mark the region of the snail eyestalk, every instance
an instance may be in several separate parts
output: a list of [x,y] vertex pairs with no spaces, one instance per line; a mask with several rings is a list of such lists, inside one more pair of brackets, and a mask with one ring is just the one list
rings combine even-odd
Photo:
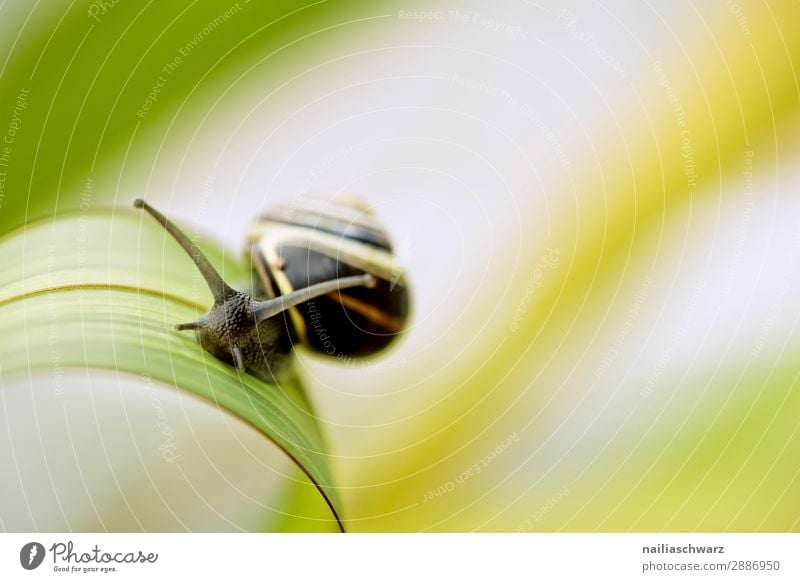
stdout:
[[373,287],[376,279],[369,273],[355,276],[345,277],[319,283],[270,300],[254,302],[253,311],[256,321],[261,322],[297,305],[327,294],[349,288],[360,286]]
[[188,323],[176,324],[175,328],[179,331],[194,330],[200,329],[200,328],[204,327],[207,323],[205,319],[202,319],[197,321]]
[[156,219],[181,246],[195,263],[207,283],[216,303],[220,304],[237,293],[222,278],[207,258],[187,236],[170,220],[139,197],[134,202],[134,208],[143,209]]
[[241,372],[245,372],[245,364],[243,356],[240,347],[235,344],[232,347],[232,354],[235,366],[237,370]]

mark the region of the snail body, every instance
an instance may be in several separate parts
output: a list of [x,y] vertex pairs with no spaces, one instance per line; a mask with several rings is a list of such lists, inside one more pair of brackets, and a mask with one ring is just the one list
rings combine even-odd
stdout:
[[265,380],[273,380],[286,368],[295,345],[302,344],[313,352],[338,359],[369,356],[386,348],[404,329],[409,313],[409,293],[404,271],[397,265],[389,238],[361,200],[349,198],[330,203],[309,198],[270,208],[255,221],[247,240],[250,261],[256,274],[256,284],[251,293],[235,290],[224,281],[208,260],[175,224],[140,198],[133,205],[148,212],[172,235],[195,263],[213,295],[214,303],[208,312],[195,322],[178,324],[177,330],[195,330],[201,347],[219,359]]

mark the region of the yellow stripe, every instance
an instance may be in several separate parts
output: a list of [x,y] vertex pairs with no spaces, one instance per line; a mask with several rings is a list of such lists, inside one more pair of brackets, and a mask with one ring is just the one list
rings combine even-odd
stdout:
[[266,247],[271,247],[273,255],[280,244],[293,244],[332,256],[338,260],[382,279],[395,282],[404,277],[405,271],[397,262],[392,254],[384,250],[328,233],[307,228],[263,220],[256,223],[250,233],[250,239],[257,242],[268,258]]

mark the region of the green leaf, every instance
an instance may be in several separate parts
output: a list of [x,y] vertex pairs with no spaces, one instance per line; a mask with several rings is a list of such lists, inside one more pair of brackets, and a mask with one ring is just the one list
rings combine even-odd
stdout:
[[[329,506],[339,528],[343,530],[321,433],[313,412],[298,380],[291,378],[277,386],[241,373],[202,350],[191,333],[175,331],[174,324],[197,319],[211,304],[211,296],[189,258],[168,235],[148,217],[132,211],[109,211],[68,215],[30,225],[0,240],[0,380],[34,370],[51,371],[56,389],[66,368],[101,368],[141,375],[180,387],[224,407],[251,424],[281,448],[313,482]],[[223,259],[220,251],[201,245],[227,281],[246,281],[250,275],[246,266]]]
[[[193,116],[205,117],[211,104],[223,95],[235,96],[279,87],[282,79],[310,68],[314,58],[327,58],[343,39],[370,30],[368,21],[360,25],[359,18],[386,14],[386,0],[373,0],[369,5],[353,0],[320,1],[272,0],[265,2],[218,0],[185,3],[160,0],[145,2],[78,2],[52,0],[40,6],[24,2],[0,2],[0,77],[0,133],[14,142],[2,144],[9,148],[7,175],[0,186],[0,234],[31,218],[79,208],[96,171],[117,180],[137,158],[148,165],[163,152],[151,142],[171,129],[196,126]],[[87,193],[94,202],[115,190],[99,183]],[[15,134],[6,134],[13,121]]]

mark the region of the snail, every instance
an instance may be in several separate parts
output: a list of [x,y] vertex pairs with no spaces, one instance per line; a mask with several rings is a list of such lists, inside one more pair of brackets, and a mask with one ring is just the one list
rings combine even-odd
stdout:
[[204,255],[172,221],[141,199],[136,199],[133,206],[144,210],[159,222],[191,257],[212,293],[214,304],[198,321],[176,324],[177,330],[194,330],[201,346],[217,358],[262,379],[272,381],[285,370],[296,344],[302,344],[314,352],[342,360],[372,355],[386,348],[404,329],[409,318],[410,296],[403,269],[397,264],[388,235],[361,199],[349,196],[330,202],[308,198],[270,208],[255,221],[247,240],[250,261],[257,277],[251,293],[236,290],[226,283]]

